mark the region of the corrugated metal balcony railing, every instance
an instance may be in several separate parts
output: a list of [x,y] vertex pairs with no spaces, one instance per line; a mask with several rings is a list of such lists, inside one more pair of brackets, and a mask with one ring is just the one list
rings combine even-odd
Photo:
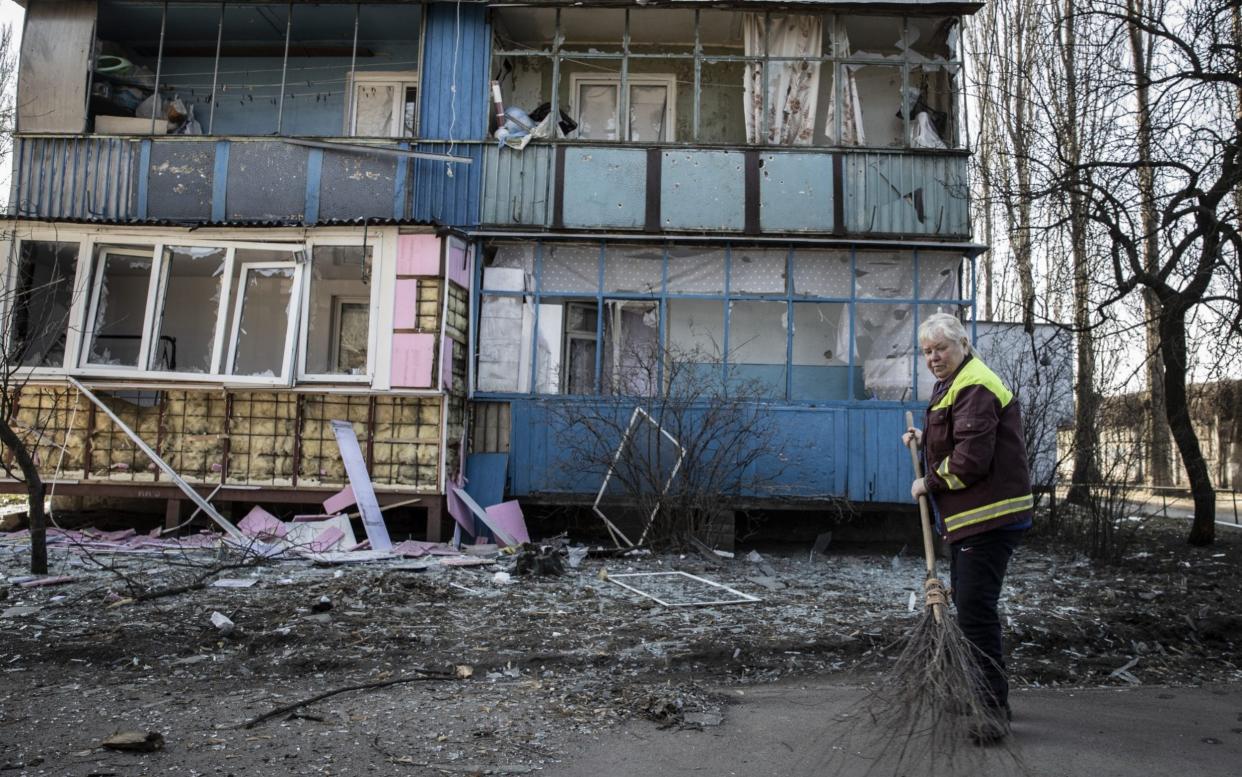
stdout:
[[[10,199],[13,215],[34,218],[120,222],[167,221],[192,223],[261,222],[304,224],[373,220],[407,220],[467,225],[477,223],[482,144],[466,142],[424,141],[388,144],[375,152],[306,146],[278,138],[149,138],[106,136],[26,136],[15,138],[13,186]],[[471,163],[450,162],[384,153],[383,148],[467,157]],[[341,139],[333,143],[356,144],[354,139]]]
[[968,216],[967,155],[961,152],[908,152],[777,149],[654,148],[595,145],[530,145],[521,151],[490,146],[484,151],[482,225],[545,228],[762,234],[787,233],[966,238],[970,233]]

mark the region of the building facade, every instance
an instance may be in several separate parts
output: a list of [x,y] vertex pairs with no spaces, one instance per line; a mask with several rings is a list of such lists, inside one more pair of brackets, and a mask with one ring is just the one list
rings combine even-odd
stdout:
[[959,39],[963,18],[979,4],[933,2],[646,2],[216,3],[128,0],[28,0],[20,68],[12,193],[4,226],[10,373],[21,379],[16,413],[59,491],[178,499],[179,492],[65,381],[70,376],[106,393],[107,402],[190,483],[224,501],[312,501],[346,482],[328,420],[352,420],[382,501],[420,497],[434,535],[441,505],[468,452],[507,452],[509,494],[552,499],[594,489],[568,480],[547,420],[557,404],[622,393],[639,403],[664,385],[664,367],[640,381],[628,353],[690,354],[692,372],[755,381],[778,422],[781,443],[809,452],[783,473],[782,498],[905,502],[909,457],[896,443],[906,409],[919,408],[932,386],[917,362],[917,322],[938,309],[973,316],[975,244],[971,243]]

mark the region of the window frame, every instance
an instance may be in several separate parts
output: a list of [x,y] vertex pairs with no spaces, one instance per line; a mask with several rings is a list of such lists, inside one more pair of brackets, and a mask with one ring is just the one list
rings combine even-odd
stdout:
[[618,140],[573,138],[586,142],[621,143],[633,143],[630,139],[631,129],[629,115],[632,102],[632,92],[635,86],[664,86],[668,91],[668,100],[665,107],[665,119],[660,138],[641,143],[666,143],[675,142],[677,87],[675,75],[670,73],[657,73],[625,74],[625,79],[619,74],[570,73],[570,112],[575,121],[579,120],[581,105],[580,89],[584,86],[596,85],[617,86],[617,115],[620,128]]
[[[379,346],[381,293],[377,270],[380,266],[385,248],[383,237],[377,234],[366,235],[365,245],[358,238],[344,237],[320,237],[308,238],[305,242],[307,278],[302,287],[300,302],[302,312],[298,325],[296,380],[300,383],[350,383],[369,384],[375,379],[378,366],[376,356]],[[332,373],[309,373],[306,368],[307,357],[309,350],[309,315],[313,282],[313,265],[315,248],[330,246],[363,246],[364,250],[370,249],[370,274],[368,338],[367,366],[364,375],[348,375]]]
[[[226,363],[221,365],[219,374],[231,381],[242,379],[247,381],[274,382],[289,385],[294,349],[290,347],[290,340],[296,341],[296,327],[301,308],[299,301],[300,283],[304,275],[304,263],[293,259],[289,261],[267,261],[242,264],[238,282],[238,294],[233,303],[234,308],[228,330],[228,350]],[[251,272],[266,269],[293,269],[293,274],[286,323],[285,342],[280,373],[273,380],[263,376],[233,374],[238,347],[241,318],[245,305],[247,288],[246,279]],[[232,262],[227,271],[230,279],[236,264]]]
[[[76,363],[79,368],[94,371],[101,369],[122,371],[127,374],[145,371],[144,365],[148,364],[152,322],[152,311],[153,299],[156,295],[161,264],[158,258],[163,252],[163,243],[159,241],[145,243],[141,246],[152,245],[151,251],[148,255],[137,247],[130,249],[106,241],[101,245],[97,243],[91,247],[99,249],[99,256],[91,258],[90,297],[86,312],[86,319],[80,351]],[[148,258],[152,263],[147,279],[147,286],[140,334],[140,342],[135,366],[99,364],[90,361],[93,341],[96,336],[98,309],[108,260],[112,257]]]
[[[344,137],[414,139],[418,137],[420,121],[420,105],[421,85],[418,70],[400,71],[361,71],[355,70],[347,74],[346,79],[347,96],[345,100],[344,120],[342,129]],[[357,87],[362,84],[383,85],[394,85],[392,122],[397,125],[398,131],[382,135],[360,135],[357,131]],[[415,90],[415,103],[414,125],[409,136],[402,133],[404,121],[405,92],[411,85]]]

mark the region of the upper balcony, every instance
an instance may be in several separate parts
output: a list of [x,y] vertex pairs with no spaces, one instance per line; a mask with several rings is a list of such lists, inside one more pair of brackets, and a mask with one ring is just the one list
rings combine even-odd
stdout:
[[134,0],[31,2],[21,57],[13,206],[19,215],[41,218],[128,221],[321,223],[340,220],[387,219],[463,224],[477,221],[482,147],[488,120],[485,92],[490,37],[486,8],[438,3],[216,3]]
[[[873,15],[661,7],[571,7],[430,3],[214,3],[137,0],[31,2],[22,52],[12,204],[19,215],[35,218],[200,223],[273,222],[292,225],[383,219],[542,230],[844,235],[961,239],[969,234],[965,154],[961,146],[958,31],[970,4],[895,2],[867,7]],[[499,146],[487,140],[490,128],[503,138]]]

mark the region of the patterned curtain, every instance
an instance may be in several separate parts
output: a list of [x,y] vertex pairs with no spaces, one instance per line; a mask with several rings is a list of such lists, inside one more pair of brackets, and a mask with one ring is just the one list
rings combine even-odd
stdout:
[[[764,117],[765,83],[762,63],[747,64],[744,93],[747,142],[780,145],[810,145],[813,138],[821,62],[768,62],[766,84],[766,126]],[[768,57],[819,57],[822,52],[822,21],[819,16],[800,14],[781,14],[745,13],[744,18],[744,40],[746,56],[764,56],[766,45]]]
[[[842,65],[840,71],[843,84],[841,104],[842,108],[840,145],[865,145],[866,142],[862,119],[862,111],[855,74],[860,65]],[[829,103],[824,133],[830,139],[834,139],[837,98],[837,81],[834,79],[829,98]],[[843,25],[838,25],[835,51],[844,52],[849,50],[849,42]]]

